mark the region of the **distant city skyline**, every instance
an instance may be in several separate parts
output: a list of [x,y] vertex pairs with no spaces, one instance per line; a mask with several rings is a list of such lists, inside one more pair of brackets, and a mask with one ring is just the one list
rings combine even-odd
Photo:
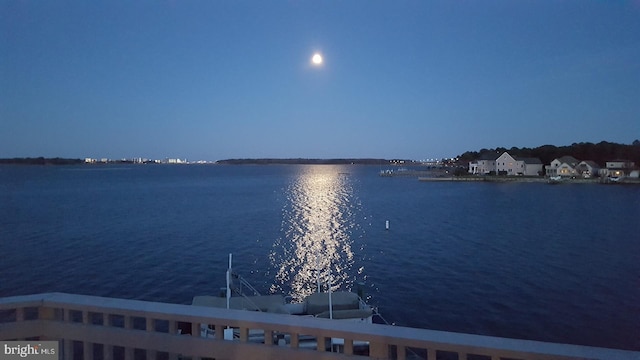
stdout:
[[610,142],[631,144],[640,134],[640,1],[444,1],[410,2],[357,1],[341,2],[293,2],[48,2],[7,0],[0,3],[0,158],[24,157],[189,159],[211,161],[234,158],[360,158],[413,159],[448,158],[484,148],[536,147],[547,144],[562,146],[578,142]]

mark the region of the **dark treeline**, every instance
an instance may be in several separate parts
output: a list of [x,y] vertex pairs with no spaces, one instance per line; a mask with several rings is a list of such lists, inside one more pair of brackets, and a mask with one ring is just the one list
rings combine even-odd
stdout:
[[[376,159],[370,159],[366,158],[362,159],[315,159],[295,158],[287,159],[265,158],[260,159],[232,159],[220,160],[215,163],[220,164],[231,164],[235,165],[250,164],[266,165],[273,164],[350,164],[373,165],[387,165],[394,162],[399,162],[398,160]],[[409,160],[402,160],[407,164],[413,162]]]
[[73,165],[85,163],[82,159],[78,159],[54,158],[50,158],[38,157],[36,158],[10,158],[0,159],[0,164],[6,164],[29,165]]
[[484,156],[492,154],[501,154],[506,151],[511,155],[517,157],[528,157],[539,158],[543,164],[549,164],[553,160],[567,155],[572,156],[579,160],[591,160],[603,167],[607,161],[623,159],[633,161],[637,164],[640,164],[640,140],[635,140],[631,145],[612,143],[603,141],[596,144],[587,142],[575,143],[569,146],[563,146],[545,145],[534,148],[521,148],[513,147],[509,149],[500,147],[493,149],[482,149],[479,151],[468,151],[459,156],[461,162],[468,162],[476,160]]

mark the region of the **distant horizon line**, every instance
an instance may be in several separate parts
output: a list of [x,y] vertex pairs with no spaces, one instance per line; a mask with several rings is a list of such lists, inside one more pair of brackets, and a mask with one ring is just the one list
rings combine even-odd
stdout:
[[405,161],[418,162],[448,161],[459,157],[467,153],[474,152],[481,152],[484,150],[497,150],[499,149],[510,150],[514,148],[523,149],[533,149],[550,146],[562,148],[563,147],[570,147],[579,144],[593,144],[595,145],[605,143],[619,145],[640,145],[640,140],[636,139],[628,144],[621,142],[611,142],[606,140],[602,140],[598,142],[574,142],[569,145],[561,145],[545,144],[532,147],[520,147],[513,146],[509,148],[502,146],[497,146],[493,148],[483,148],[476,150],[466,150],[455,156],[437,157],[405,158],[393,157],[389,158],[373,157],[293,157],[289,156],[285,157],[237,157],[209,160],[194,160],[190,161],[188,157],[163,157],[159,158],[139,157],[141,156],[126,158],[128,157],[114,158],[104,157],[98,158],[84,157],[38,156],[17,156],[0,158],[4,161],[21,159],[25,160],[34,159],[46,159],[51,160],[56,159],[85,161],[90,159],[96,162],[114,162],[119,161],[124,162],[129,161],[160,162],[174,160],[179,162],[200,163],[213,163],[233,161],[292,161],[296,160],[315,161],[358,160],[397,161],[401,160]]

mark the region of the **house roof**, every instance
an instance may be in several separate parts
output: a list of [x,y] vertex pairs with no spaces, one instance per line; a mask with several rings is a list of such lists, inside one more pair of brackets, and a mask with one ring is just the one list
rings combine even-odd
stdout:
[[483,153],[478,159],[479,160],[495,160],[501,155],[493,152],[485,152],[487,153]]
[[580,163],[583,164],[583,163],[591,167],[592,168],[600,168],[600,165],[599,165],[593,161],[589,160],[585,160]]
[[527,164],[542,164],[542,162],[540,159],[536,158],[517,158],[518,161],[522,161]]
[[495,159],[497,159],[506,155],[508,157],[514,160],[516,160],[516,157],[511,155],[511,154],[508,153],[508,151],[506,151],[504,152]]
[[563,156],[557,159],[560,163],[566,163],[572,166],[578,165],[577,164],[581,161],[571,156],[566,155],[568,156]]

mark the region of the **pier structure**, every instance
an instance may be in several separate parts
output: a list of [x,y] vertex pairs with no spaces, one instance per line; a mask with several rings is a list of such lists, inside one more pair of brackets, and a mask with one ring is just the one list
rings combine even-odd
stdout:
[[[640,352],[476,335],[375,324],[364,324],[325,319],[239,310],[235,310],[61,293],[38,294],[0,298],[0,340],[60,341],[60,359],[301,359],[423,359],[434,360],[444,356],[463,360],[480,358],[493,360],[510,359],[534,360],[557,359],[640,359]],[[309,349],[302,346],[302,339],[314,338],[319,345]],[[354,352],[355,344],[369,344],[364,355]],[[202,329],[212,329],[210,337],[202,336]],[[236,334],[232,337],[223,336],[231,330]],[[262,334],[256,342],[255,333]]]

